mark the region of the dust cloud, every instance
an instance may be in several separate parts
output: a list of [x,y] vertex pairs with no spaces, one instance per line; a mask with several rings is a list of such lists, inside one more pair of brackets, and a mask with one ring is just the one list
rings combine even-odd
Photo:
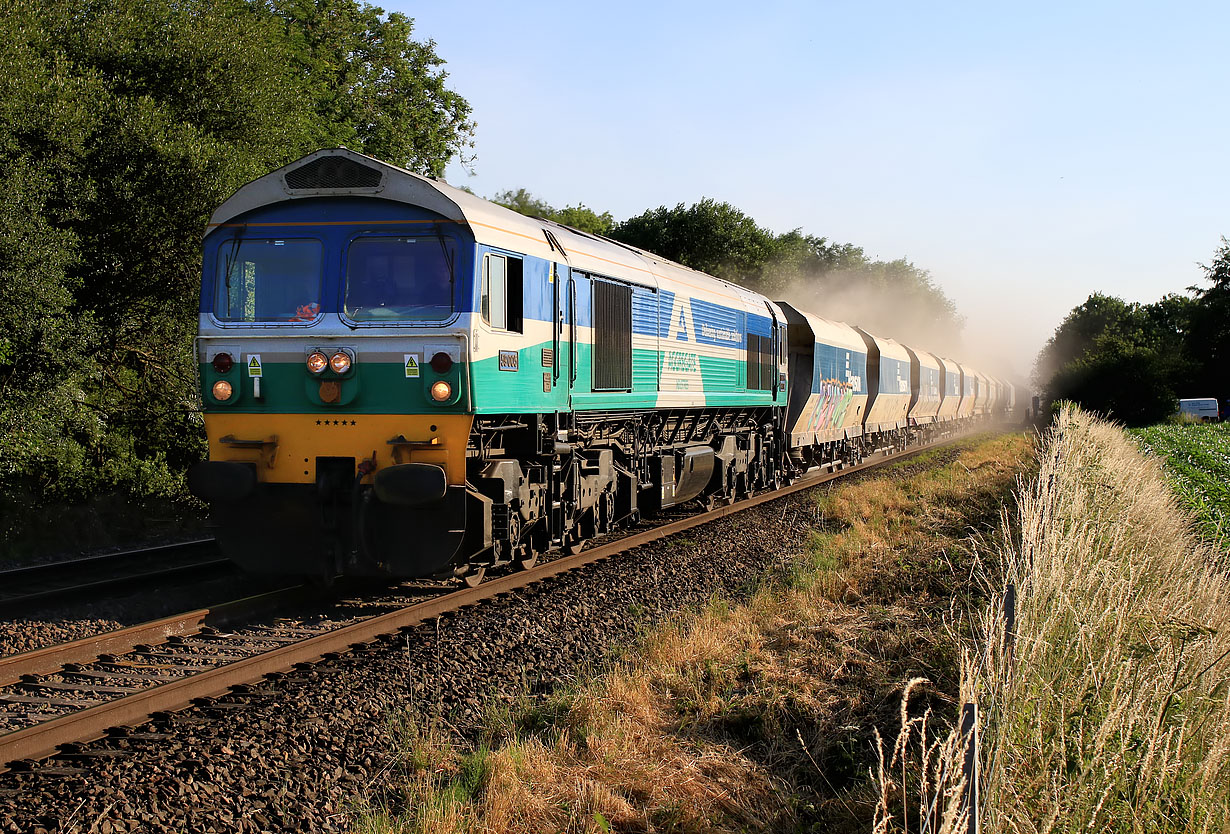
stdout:
[[866,272],[857,269],[834,271],[793,281],[773,295],[802,310],[824,318],[858,326],[877,336],[891,338],[917,351],[924,351],[974,367],[979,371],[1010,382],[1018,387],[1018,398],[1028,395],[1030,370],[1040,345],[1034,333],[1013,333],[1005,340],[1005,330],[1014,330],[1001,300],[985,304],[962,304],[959,309],[935,284],[914,286],[869,278]]

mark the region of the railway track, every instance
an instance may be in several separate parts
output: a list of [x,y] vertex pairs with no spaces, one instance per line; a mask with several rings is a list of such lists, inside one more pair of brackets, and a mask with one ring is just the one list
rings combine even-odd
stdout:
[[211,578],[236,571],[231,562],[219,555],[212,537],[195,540],[0,571],[0,619],[24,615],[38,608],[96,598],[101,594],[119,595],[131,590],[135,592],[166,582]]
[[302,603],[305,611],[325,599],[322,589],[290,588],[209,609],[203,609],[79,641],[0,659],[0,771],[33,768],[37,760],[53,756],[69,760],[111,755],[116,752],[104,746],[94,750],[84,744],[109,735],[142,741],[125,727],[143,723],[149,716],[200,704],[314,662],[344,653],[463,607],[475,605],[714,520],[847,475],[911,457],[958,441],[957,437],[891,455],[879,454],[859,465],[835,471],[811,473],[782,488],[628,535],[474,587],[451,591],[429,583],[407,583],[378,594],[336,599],[323,610],[302,618],[259,619],[272,608],[284,609]]

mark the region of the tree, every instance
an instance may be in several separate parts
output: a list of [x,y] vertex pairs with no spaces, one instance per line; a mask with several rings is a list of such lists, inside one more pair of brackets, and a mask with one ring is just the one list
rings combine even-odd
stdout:
[[[468,147],[472,130],[465,101],[446,89],[432,45],[412,42],[409,19],[343,0],[300,5],[237,0],[12,0],[0,7],[0,279],[0,487],[11,497],[72,498],[114,486],[142,495],[177,491],[182,471],[203,449],[192,352],[200,274],[200,236],[211,210],[242,183],[326,144],[346,144],[431,173]],[[328,77],[311,74],[327,64],[334,70]]]
[[318,147],[343,146],[426,175],[440,176],[451,159],[471,160],[466,151],[473,147],[474,124],[469,103],[446,86],[447,74],[440,69],[445,62],[436,54],[434,41],[419,42],[413,39],[413,20],[400,12],[385,14],[381,8],[349,0],[250,0],[257,11],[266,9],[282,22],[292,75],[312,103],[311,142]]
[[525,187],[514,190],[507,190],[498,193],[490,200],[527,216],[548,219],[579,230],[593,234],[608,236],[614,225],[614,220],[608,211],[600,214],[581,204],[557,210],[545,201],[534,196]]
[[610,234],[613,238],[715,276],[747,285],[758,284],[777,251],[776,237],[755,223],[752,218],[728,203],[706,198],[689,207],[681,203],[674,208],[658,207],[617,224]]
[[520,188],[516,190],[507,190],[498,193],[492,197],[491,201],[517,212],[530,217],[549,218],[555,213],[555,209],[546,202],[534,196],[526,188]]
[[1211,264],[1202,266],[1207,281],[1212,285],[1203,291],[1196,287],[1191,288],[1197,295],[1190,312],[1189,352],[1198,368],[1191,396],[1216,396],[1220,401],[1230,397],[1230,242],[1223,238]]
[[1081,403],[1084,407],[1131,425],[1147,425],[1158,421],[1174,411],[1176,400],[1169,366],[1165,358],[1157,351],[1140,345],[1120,336],[1107,336],[1100,340],[1097,349],[1060,367],[1048,382],[1047,393],[1051,400],[1069,400]]
[[1134,304],[1096,292],[1070,312],[1040,353],[1034,375],[1034,383],[1051,400],[1070,399],[1088,408],[1135,425],[1155,422],[1173,411],[1177,393],[1189,387],[1193,369],[1186,348],[1188,325],[1193,307],[1193,300],[1172,294],[1151,305]]
[[549,218],[564,225],[589,233],[606,237],[610,236],[615,224],[613,217],[609,212],[598,213],[582,204],[568,206],[553,213]]

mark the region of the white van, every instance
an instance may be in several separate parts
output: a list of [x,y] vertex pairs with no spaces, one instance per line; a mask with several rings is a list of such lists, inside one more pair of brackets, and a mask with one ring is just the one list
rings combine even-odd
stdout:
[[1204,422],[1216,422],[1219,417],[1218,401],[1212,398],[1179,399],[1179,415],[1190,415]]

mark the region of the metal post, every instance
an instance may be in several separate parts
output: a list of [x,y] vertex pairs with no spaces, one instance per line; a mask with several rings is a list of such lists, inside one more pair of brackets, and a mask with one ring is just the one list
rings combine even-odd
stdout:
[[979,784],[980,778],[978,754],[977,704],[964,704],[962,710],[961,731],[964,748],[963,766],[964,788],[961,810],[967,814],[967,834],[980,834],[979,813]]
[[1010,675],[1014,668],[1015,624],[1016,590],[1014,583],[1007,583],[1004,599],[1005,632],[1004,637],[1004,649]]

